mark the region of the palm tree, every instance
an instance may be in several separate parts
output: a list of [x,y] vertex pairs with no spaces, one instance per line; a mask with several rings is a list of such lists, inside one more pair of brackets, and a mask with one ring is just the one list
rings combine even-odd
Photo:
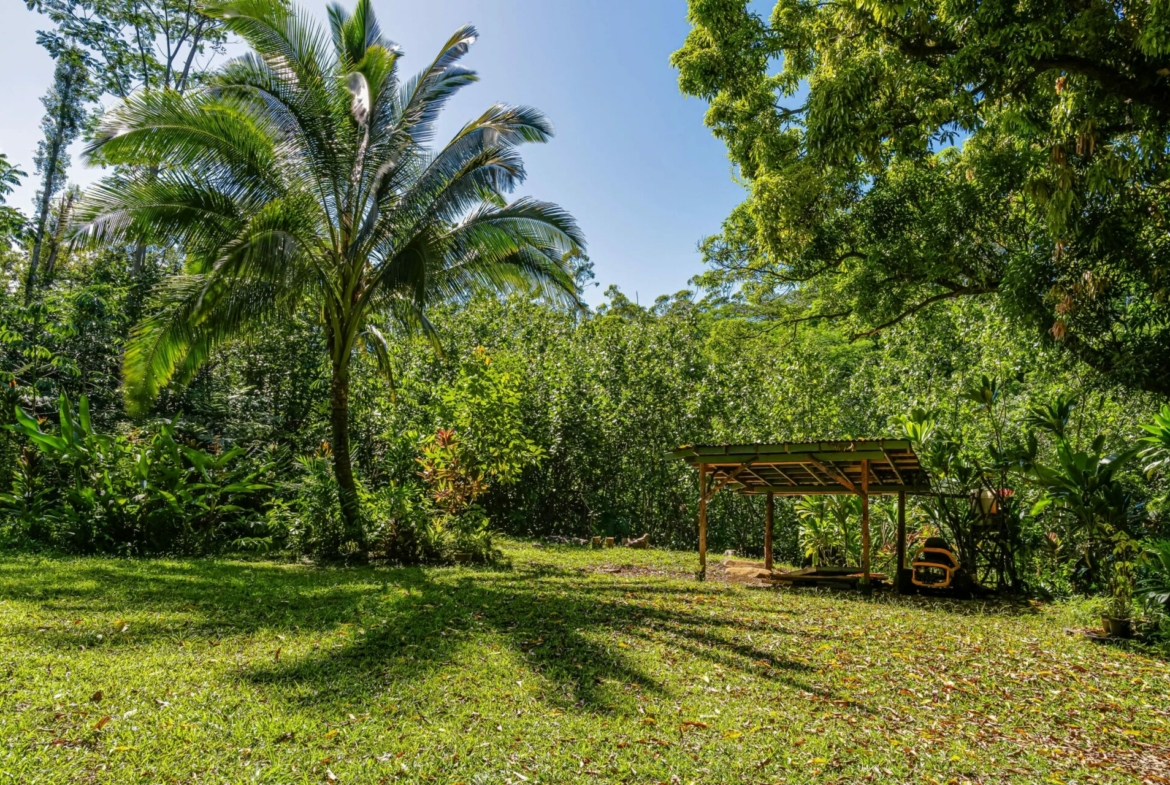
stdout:
[[578,305],[569,261],[584,248],[584,238],[571,216],[555,205],[528,198],[504,199],[526,176],[517,145],[548,140],[553,132],[545,116],[532,108],[495,105],[466,125],[441,149],[432,149],[436,120],[448,99],[477,75],[457,64],[477,37],[473,27],[458,29],[427,68],[410,80],[398,79],[399,49],[383,37],[368,0],[359,0],[352,14],[333,4],[329,9],[330,36],[306,13],[278,0],[229,0],[210,4],[205,12],[250,44],[252,52],[229,62],[197,91],[141,91],[106,114],[86,154],[120,171],[91,190],[79,211],[80,232],[95,242],[174,244],[186,252],[187,270],[161,286],[159,310],[136,327],[123,361],[130,410],[147,410],[164,384],[186,382],[222,343],[308,308],[321,325],[331,364],[332,455],[347,539],[360,543],[362,536],[349,439],[348,406],[350,363],[354,350],[368,349],[388,376],[388,341],[376,320],[435,336],[425,312],[431,302],[465,298],[478,288],[525,288]]

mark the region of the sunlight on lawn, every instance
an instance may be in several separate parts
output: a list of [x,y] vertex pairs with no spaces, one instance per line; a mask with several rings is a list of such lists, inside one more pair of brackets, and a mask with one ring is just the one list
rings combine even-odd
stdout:
[[[507,543],[510,565],[499,568],[324,569],[274,562],[8,558],[0,562],[0,662],[8,676],[0,707],[0,768],[15,781],[495,782],[945,782],[982,781],[1139,782],[1140,775],[1169,776],[1170,667],[1149,651],[1095,644],[1064,629],[1091,621],[1070,608],[761,590],[691,580],[694,554],[549,548]],[[611,570],[618,563],[647,569]]]

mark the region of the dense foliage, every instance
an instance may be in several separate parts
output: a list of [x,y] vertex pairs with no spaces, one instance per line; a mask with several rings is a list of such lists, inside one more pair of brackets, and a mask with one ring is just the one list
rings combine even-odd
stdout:
[[[1050,164],[1021,168],[1019,151],[977,123],[964,149],[933,152],[904,140],[848,155],[825,140],[833,115],[816,115],[848,52],[822,62],[822,48],[774,34],[781,22],[820,36],[823,17],[846,11],[782,6],[771,29],[750,14],[709,17],[720,3],[692,2],[696,32],[679,57],[685,87],[709,79],[713,119],[752,186],[751,198],[705,248],[716,267],[696,287],[643,307],[612,288],[594,311],[577,302],[591,269],[573,219],[551,204],[503,198],[524,176],[516,145],[549,138],[549,124],[534,110],[495,106],[438,150],[429,150],[436,112],[473,75],[456,64],[474,35],[461,29],[419,78],[397,84],[399,51],[383,38],[366,3],[331,14],[332,38],[275,2],[206,7],[207,19],[248,39],[257,52],[175,90],[140,90],[104,116],[89,149],[119,169],[85,196],[74,218],[90,244],[59,242],[36,287],[21,291],[35,253],[5,240],[0,291],[0,541],[5,547],[133,554],[263,551],[332,560],[406,563],[490,560],[493,531],[529,537],[649,536],[655,545],[694,548],[698,480],[667,451],[682,444],[900,437],[913,441],[938,494],[910,500],[911,546],[937,535],[952,543],[981,586],[1021,592],[1106,594],[1117,617],[1135,612],[1137,598],[1156,616],[1170,599],[1170,411],[1160,396],[1163,367],[1142,353],[1161,341],[1158,293],[1085,274],[1053,211],[1037,211],[1034,184]],[[856,497],[778,501],[776,551],[780,562],[857,565],[863,558]],[[709,546],[753,555],[762,551],[764,500],[724,492],[711,500]],[[1097,294],[1126,308],[1112,364],[1089,361],[1071,343],[1098,340],[1080,307]],[[742,101],[796,89],[795,74],[813,84],[809,107],[772,128],[752,127]],[[712,67],[704,47],[751,46],[744,29],[773,45],[748,59],[775,80],[759,93],[758,72]],[[872,561],[883,572],[893,569],[896,510],[889,499],[873,502]],[[1053,331],[1047,302],[1054,279],[1033,276],[1040,267],[1081,281]],[[21,175],[0,158],[0,196]],[[873,49],[900,63],[884,38],[870,30]],[[777,52],[786,57],[779,76],[767,64]],[[1101,329],[1122,316],[1108,306]]]
[[710,101],[707,121],[750,186],[750,196],[705,245],[713,281],[742,287],[743,302],[759,312],[781,320],[840,319],[856,334],[872,334],[945,300],[994,296],[1016,323],[1121,384],[1170,395],[1170,308],[1167,304],[1166,187],[1170,116],[1166,56],[1170,49],[1170,12],[1162,2],[966,2],[962,0],[916,0],[912,2],[779,0],[766,20],[746,0],[689,0],[691,33],[674,57],[683,91]]
[[180,246],[187,256],[183,274],[167,279],[158,292],[160,307],[137,327],[125,354],[124,368],[130,408],[143,413],[169,381],[187,382],[226,340],[299,315],[319,325],[330,367],[331,451],[347,542],[358,552],[365,546],[349,436],[350,367],[354,352],[365,349],[384,365],[395,332],[432,331],[426,311],[435,301],[466,299],[476,288],[536,287],[575,304],[569,261],[584,248],[584,238],[571,216],[555,205],[526,197],[507,203],[506,196],[526,178],[518,146],[550,139],[552,125],[535,109],[496,104],[462,127],[448,143],[432,150],[436,122],[449,99],[478,77],[458,64],[478,36],[471,26],[457,30],[416,78],[400,78],[400,49],[384,37],[368,0],[359,0],[353,12],[331,6],[329,36],[309,16],[279,0],[239,0],[208,5],[203,10],[252,48],[187,92],[142,90],[104,114],[88,153],[122,170],[89,191],[78,209],[79,228],[93,243]]
[[[1120,392],[1042,345],[1020,341],[994,306],[953,305],[859,343],[829,326],[792,335],[769,332],[687,292],[642,308],[612,289],[604,306],[586,315],[519,294],[506,299],[488,294],[432,311],[438,353],[425,335],[392,342],[384,359],[362,354],[354,359],[352,432],[366,538],[374,556],[401,561],[440,558],[455,551],[486,555],[485,526],[520,535],[650,535],[658,544],[694,547],[695,476],[665,454],[680,443],[910,435],[944,491],[1013,490],[1002,538],[978,535],[968,501],[910,504],[911,531],[945,535],[981,568],[985,583],[1058,592],[1107,589],[1117,530],[1138,542],[1165,535],[1165,419],[1146,395]],[[260,336],[231,343],[187,387],[167,391],[155,410],[212,451],[244,449],[240,471],[252,477],[265,466],[272,491],[257,494],[246,531],[232,527],[212,539],[150,546],[183,551],[238,546],[328,554],[346,550],[329,460],[329,377],[320,325],[294,320]],[[68,275],[31,311],[12,298],[5,305],[13,337],[5,347],[10,399],[55,422],[55,397],[86,395],[104,429],[130,435],[138,429],[120,409],[117,357],[141,298],[131,280],[110,272],[110,254],[75,254]],[[822,510],[808,503],[778,504],[777,551],[786,561],[859,562],[858,512],[843,499]],[[757,553],[762,546],[761,500],[722,493],[713,499],[711,548]],[[136,547],[114,535],[67,541],[40,533],[10,507],[9,535],[80,550]],[[879,565],[892,558],[892,507],[876,503],[874,546]],[[21,442],[15,433],[6,437],[10,458]]]

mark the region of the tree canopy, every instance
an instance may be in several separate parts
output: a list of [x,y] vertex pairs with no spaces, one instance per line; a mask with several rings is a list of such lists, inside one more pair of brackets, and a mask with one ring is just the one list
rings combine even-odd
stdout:
[[714,267],[706,282],[731,289],[758,313],[788,322],[844,318],[855,336],[872,335],[945,299],[998,296],[1016,321],[1122,385],[1170,394],[1170,373],[1160,359],[1170,351],[1165,180],[1170,108],[1170,10],[1163,3],[918,1],[909,3],[779,1],[766,21],[741,0],[690,0],[691,33],[674,58],[683,92],[709,100],[708,125],[725,143],[751,194],[702,249]]

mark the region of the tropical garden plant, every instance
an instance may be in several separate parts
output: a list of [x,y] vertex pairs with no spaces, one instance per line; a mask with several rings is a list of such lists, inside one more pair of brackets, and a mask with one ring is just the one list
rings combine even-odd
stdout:
[[1170,606],[1170,540],[1166,539],[1149,540],[1143,544],[1140,560],[1143,574],[1137,585],[1138,595],[1146,604],[1163,610]]
[[813,566],[847,566],[860,563],[861,551],[860,519],[862,506],[860,497],[853,495],[820,495],[802,497],[796,502],[795,509],[800,523],[799,538],[804,558],[810,561]]
[[239,446],[226,449],[214,444],[200,450],[181,435],[177,418],[161,421],[128,436],[103,433],[93,424],[88,398],[81,395],[76,410],[63,394],[56,412],[57,427],[53,429],[46,418],[35,418],[17,406],[15,423],[5,427],[28,441],[18,458],[10,492],[0,494],[0,509],[19,532],[5,532],[5,539],[29,538],[61,548],[84,552],[158,553],[163,552],[206,553],[234,534],[243,534],[247,519],[256,511],[258,494],[270,488],[261,478],[268,468],[265,463],[243,461],[245,450]]
[[350,445],[350,389],[352,357],[360,348],[369,351],[389,382],[391,327],[435,336],[426,310],[436,302],[465,299],[478,289],[526,288],[576,305],[571,261],[585,245],[573,217],[555,205],[526,197],[510,202],[505,198],[526,176],[518,145],[549,140],[553,128],[542,114],[532,108],[496,105],[462,127],[446,145],[432,149],[437,119],[448,100],[477,76],[458,64],[477,36],[472,26],[457,30],[430,65],[412,79],[400,79],[401,51],[383,35],[368,0],[360,0],[352,12],[331,5],[328,34],[305,12],[277,0],[230,0],[208,4],[204,12],[252,48],[182,95],[160,90],[138,92],[105,114],[86,153],[92,159],[119,166],[119,172],[90,191],[78,212],[82,231],[94,242],[176,244],[187,253],[187,270],[160,287],[158,309],[136,328],[123,361],[128,403],[135,412],[145,412],[166,384],[187,382],[224,342],[302,313],[311,316],[322,330],[330,367],[330,449],[347,543],[362,546],[364,534]]

